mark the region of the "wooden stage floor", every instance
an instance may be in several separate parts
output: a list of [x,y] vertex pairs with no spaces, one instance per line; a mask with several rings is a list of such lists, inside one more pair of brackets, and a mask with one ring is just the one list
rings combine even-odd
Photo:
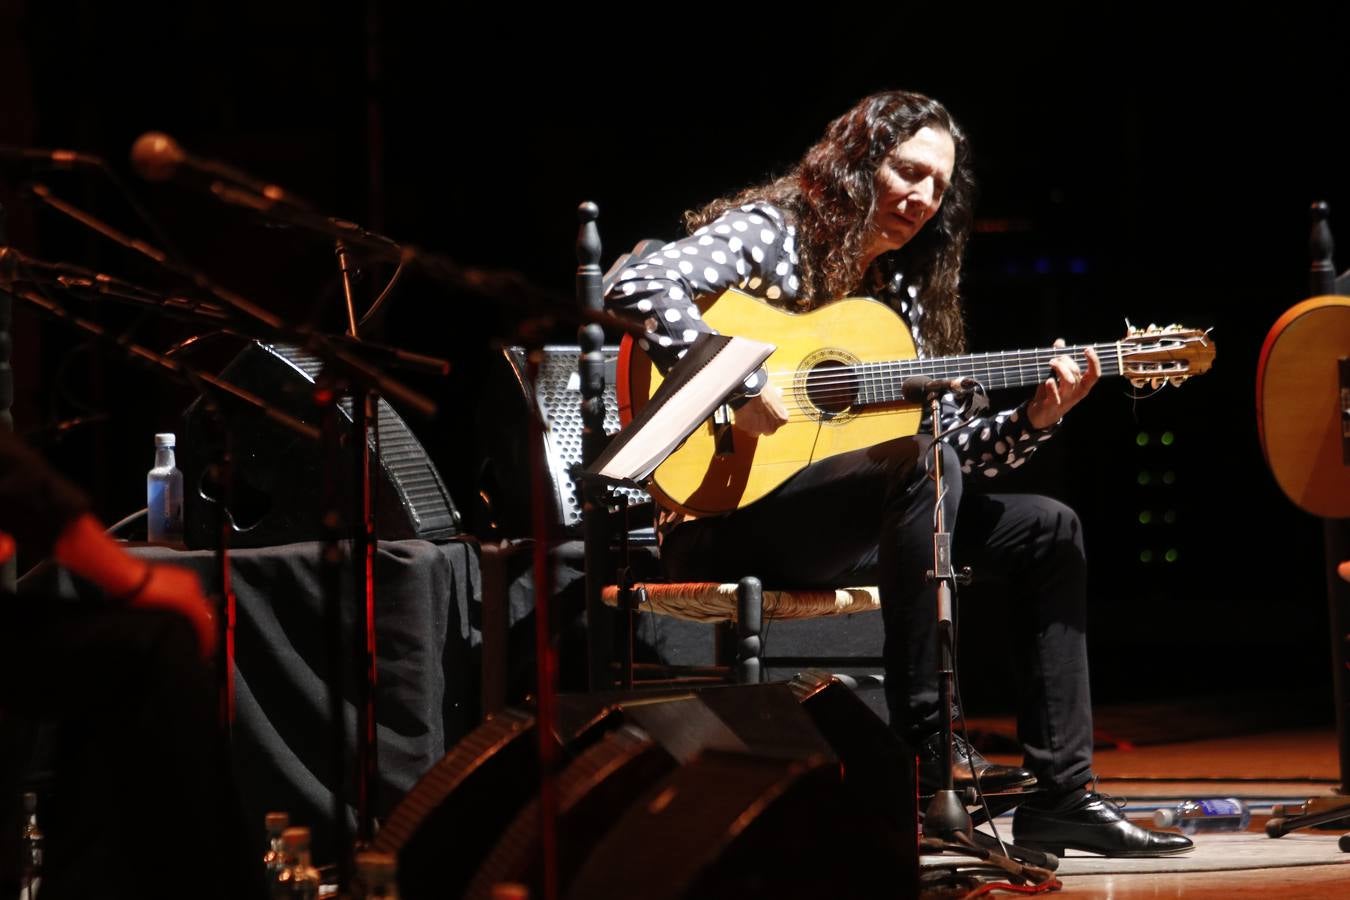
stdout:
[[[1151,827],[1151,809],[1166,805],[1168,799],[1238,796],[1248,800],[1254,811],[1247,835],[1199,835],[1210,858],[1234,857],[1234,866],[1260,863],[1264,853],[1295,849],[1293,843],[1279,847],[1263,834],[1272,803],[1335,795],[1340,782],[1336,736],[1332,728],[1311,728],[1172,743],[1098,749],[1095,763],[1102,793],[1125,799],[1125,812],[1134,822]],[[1349,825],[1337,830],[1306,829],[1277,840],[1298,842],[1306,857],[1327,864],[1289,865],[1225,869],[1221,871],[1177,871],[1197,860],[1153,860],[1147,867],[1159,871],[1119,871],[1094,875],[1074,869],[1112,867],[1098,858],[1071,856],[1061,867],[1062,890],[1040,896],[1125,899],[1178,897],[1221,898],[1350,898],[1350,853],[1339,852],[1334,837],[1350,831]],[[1010,816],[999,820],[1005,839],[1011,836]],[[1017,756],[991,754],[995,761],[1017,763]],[[1138,861],[1119,861],[1125,870]],[[992,896],[1016,896],[999,890]]]

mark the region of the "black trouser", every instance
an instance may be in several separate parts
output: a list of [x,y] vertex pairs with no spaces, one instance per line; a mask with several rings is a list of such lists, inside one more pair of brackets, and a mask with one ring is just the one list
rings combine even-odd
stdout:
[[[770,495],[733,514],[683,523],[666,536],[661,556],[670,577],[732,581],[750,574],[787,586],[843,586],[878,577],[885,632],[886,687],[893,728],[915,746],[939,730],[935,587],[925,575],[933,566],[932,524],[935,504],[929,438],[917,435],[830,458],[808,466]],[[1018,728],[1027,767],[1037,774],[1042,788],[1060,791],[1091,781],[1092,724],[1085,636],[1086,569],[1080,526],[1074,511],[1046,496],[965,494],[956,453],[944,444],[945,514],[956,564],[972,566],[979,576],[1006,579],[1015,606],[1013,644],[1020,696]]]
[[261,847],[250,844],[218,727],[216,681],[200,658],[192,626],[177,614],[39,597],[0,595],[0,718],[55,722],[58,730],[51,788],[38,813],[46,839],[42,899],[199,897],[244,898],[262,896]]

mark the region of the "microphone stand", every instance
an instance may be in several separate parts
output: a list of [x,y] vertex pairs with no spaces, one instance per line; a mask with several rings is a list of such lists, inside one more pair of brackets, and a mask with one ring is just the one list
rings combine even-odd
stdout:
[[198,177],[182,179],[197,189],[203,189],[225,203],[255,212],[275,221],[307,230],[344,243],[348,250],[359,250],[369,258],[414,267],[449,286],[495,298],[517,296],[535,304],[545,303],[556,309],[565,308],[573,302],[568,297],[533,286],[515,272],[466,267],[445,256],[377,234],[351,222],[323,215],[305,200],[275,184],[268,183],[226,163],[190,157],[167,135],[152,132],[141,136],[132,147],[132,163],[141,175],[153,181],[174,177],[182,169],[192,169]]
[[[8,282],[15,262],[6,256],[0,259],[0,429],[13,430],[12,408],[14,396],[13,372],[10,364],[12,319],[12,298],[4,287]],[[17,583],[17,552],[7,560],[0,562],[0,592],[15,593]],[[0,206],[0,247],[7,245],[7,215],[4,208]]]
[[936,602],[940,705],[939,713],[942,756],[940,761],[943,784],[930,801],[925,813],[923,833],[963,844],[973,844],[972,820],[955,788],[953,770],[953,731],[952,727],[954,668],[954,634],[952,588],[956,578],[951,562],[951,534],[946,529],[943,502],[946,491],[942,462],[941,423],[939,394],[930,391],[928,397],[933,433],[931,476],[933,480],[936,499],[934,515],[933,568],[927,573],[930,581],[937,582]]
[[[335,240],[353,339],[357,323],[352,303],[346,249],[357,248],[374,259],[398,263],[400,272],[409,263],[444,283],[476,293],[506,296],[516,292],[537,305],[549,301],[555,309],[566,309],[567,301],[530,286],[516,274],[465,268],[446,258],[368,231],[355,224],[320,215],[305,202],[274,185],[265,185],[240,170],[208,161],[196,167],[212,179],[208,191],[226,203],[247,208],[284,223],[314,231]],[[556,777],[557,753],[553,724],[556,716],[556,655],[551,645],[550,578],[548,527],[542,496],[543,464],[534,453],[531,460],[534,501],[534,566],[536,582],[536,643],[539,692],[537,713],[541,775],[540,812],[545,896],[551,900],[557,893]],[[598,300],[599,272],[598,264],[599,245],[594,223],[598,210],[588,203],[579,211],[582,227],[583,263],[578,274],[578,289]],[[140,148],[154,151],[141,159],[142,175],[160,178],[163,162],[171,169],[187,160],[176,147],[167,155],[152,150],[155,144],[174,146],[164,135],[146,135],[132,148],[135,162]],[[367,680],[374,693],[373,604],[366,619],[368,660]],[[353,397],[353,418],[371,398],[368,386]],[[336,403],[337,383],[326,382],[326,387],[315,392],[328,403]],[[607,320],[595,303],[583,304],[582,317]],[[365,447],[365,425],[353,427]],[[369,707],[369,728],[374,729],[373,707]],[[596,337],[599,328],[589,328],[587,337]],[[368,466],[362,465],[362,481],[368,476]],[[340,624],[332,624],[335,643]],[[532,366],[537,365],[538,352],[532,352]],[[345,828],[345,815],[340,817],[340,827]],[[369,762],[374,762],[373,741]]]
[[217,461],[208,468],[207,480],[220,486],[221,494],[215,506],[215,567],[219,583],[220,603],[222,611],[217,659],[220,674],[219,719],[227,748],[233,745],[233,730],[235,721],[237,695],[234,676],[236,653],[237,596],[234,590],[229,555],[231,522],[229,511],[235,504],[232,431],[224,413],[214,399],[212,393],[195,374],[188,372],[187,377],[202,398],[207,420],[220,436],[221,450]]
[[[271,339],[282,340],[307,347],[320,356],[323,352],[312,347],[315,341],[322,341],[338,350],[353,349],[377,358],[381,364],[402,366],[429,374],[444,376],[450,372],[449,363],[442,359],[349,337],[324,334],[287,325],[279,318],[241,295],[215,282],[199,270],[185,263],[175,261],[157,247],[123,233],[92,215],[56,197],[42,183],[29,184],[31,194],[50,208],[82,224],[109,240],[142,255],[224,303],[227,309],[190,299],[170,298],[176,308],[228,322],[230,311],[247,319]],[[117,296],[116,289],[136,286],[104,274],[66,263],[57,264],[25,257],[24,264],[51,269],[59,273],[91,281],[89,287],[103,294]],[[395,382],[385,381],[388,395],[412,406],[425,416],[434,411],[421,397]],[[217,329],[250,340],[256,339],[255,335],[217,325]],[[163,308],[164,298],[151,294]]]
[[[975,379],[963,379],[961,384],[938,380],[925,382],[923,386],[933,432],[931,475],[934,482],[935,500],[933,540],[933,568],[926,573],[929,580],[937,583],[936,605],[937,626],[942,785],[931,798],[923,818],[924,850],[949,851],[975,856],[1008,872],[1011,876],[1040,883],[1050,879],[1059,862],[1053,855],[1011,844],[974,829],[974,822],[965,805],[968,793],[955,790],[953,714],[956,679],[954,596],[955,586],[971,581],[970,569],[964,567],[957,573],[952,564],[951,533],[947,531],[943,503],[946,491],[942,458],[941,394],[953,389],[983,391]],[[993,815],[972,767],[977,793],[986,810],[980,822],[991,820]]]
[[[378,549],[376,527],[377,498],[370,472],[371,461],[370,446],[365,437],[368,430],[373,434],[377,460],[379,452],[378,393],[365,388],[351,391],[354,477],[356,488],[350,517],[353,565],[353,593],[357,614],[357,653],[362,675],[357,682],[357,848],[371,844],[375,836],[372,791],[378,780],[378,725],[376,705],[377,674],[374,569]],[[351,339],[360,340],[354,306],[349,259],[345,245],[340,239],[335,245]]]

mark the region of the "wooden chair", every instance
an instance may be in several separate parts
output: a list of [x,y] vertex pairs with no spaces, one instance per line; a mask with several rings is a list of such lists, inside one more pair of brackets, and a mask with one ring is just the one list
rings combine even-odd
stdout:
[[[702,671],[684,671],[687,678],[725,678],[740,683],[760,683],[767,666],[780,661],[764,655],[765,626],[770,621],[817,619],[880,610],[878,589],[870,586],[842,586],[836,589],[800,589],[789,586],[765,585],[751,573],[735,583],[640,581],[628,575],[635,568],[627,562],[617,568],[612,562],[615,551],[631,555],[635,548],[612,530],[614,503],[603,487],[591,485],[581,488],[587,563],[587,610],[591,644],[591,682],[593,689],[613,686],[614,637],[605,608],[619,610],[622,630],[618,643],[619,683],[628,688],[639,680],[633,649],[636,616],[647,614],[716,626],[716,666]],[[582,464],[595,460],[605,444],[604,419],[616,420],[613,392],[606,390],[602,330],[592,323],[581,328],[579,370],[581,415],[587,432],[582,442]],[[642,241],[630,253],[621,255],[604,276],[599,272],[600,246],[594,204],[579,207],[580,231],[578,238],[578,300],[583,310],[602,310],[604,291],[630,259],[646,255],[662,244],[658,241]],[[838,657],[792,658],[808,668],[814,663],[838,664]],[[871,656],[843,661],[870,668],[880,668],[880,658]],[[638,552],[655,556],[655,546],[642,546]]]

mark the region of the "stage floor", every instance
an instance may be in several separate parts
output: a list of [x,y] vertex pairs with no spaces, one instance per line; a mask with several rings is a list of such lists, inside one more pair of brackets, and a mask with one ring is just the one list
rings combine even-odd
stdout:
[[[1181,798],[1242,796],[1253,808],[1252,823],[1244,833],[1199,834],[1196,850],[1186,856],[1153,860],[1111,860],[1070,852],[1058,870],[1063,889],[1049,896],[1108,898],[1223,897],[1350,898],[1350,854],[1339,851],[1337,839],[1350,825],[1336,830],[1305,829],[1274,840],[1263,833],[1273,803],[1302,801],[1310,797],[1335,795],[1339,782],[1336,735],[1331,728],[1309,728],[1168,743],[1133,745],[1125,743],[1095,751],[1100,792],[1124,799],[1126,814],[1140,825],[1151,825],[1152,810]],[[998,819],[1005,839],[1010,837],[1011,817]],[[1018,757],[992,753],[991,759],[1016,764]]]

